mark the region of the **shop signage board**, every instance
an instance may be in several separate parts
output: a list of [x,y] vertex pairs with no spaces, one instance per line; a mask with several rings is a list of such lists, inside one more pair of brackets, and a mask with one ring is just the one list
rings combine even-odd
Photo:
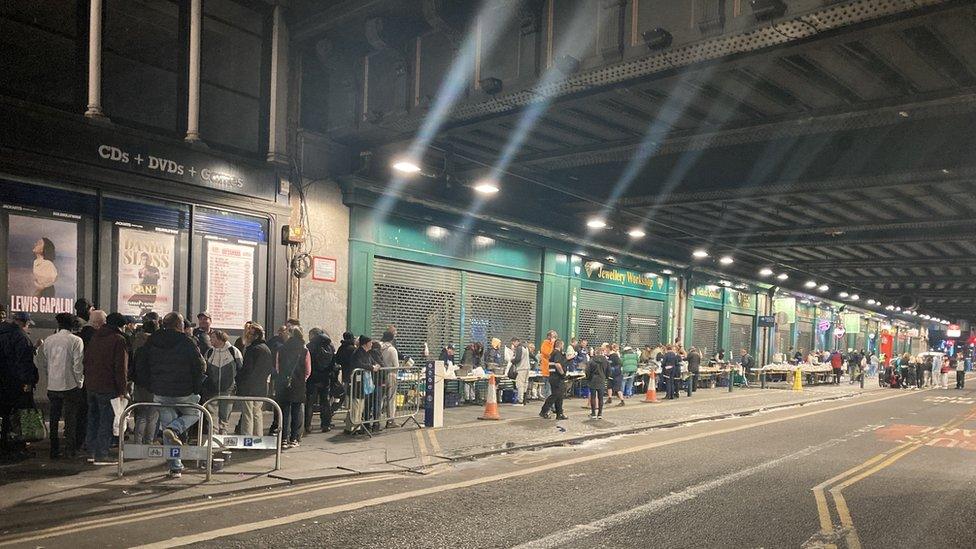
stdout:
[[583,264],[583,274],[587,280],[611,284],[621,287],[655,291],[664,291],[665,281],[661,276],[649,277],[644,274],[625,269],[606,266],[599,262],[590,261]]
[[79,222],[82,216],[54,211],[43,211],[4,205],[4,209],[22,212],[8,214],[7,268],[9,302],[7,306],[9,312],[27,312],[33,314],[54,314],[72,311],[77,295]]
[[775,316],[771,315],[764,315],[758,317],[758,326],[762,328],[770,328],[775,326]]
[[776,298],[774,301],[774,313],[784,313],[786,316],[786,324],[793,324],[796,320],[796,298]]
[[88,123],[21,110],[0,104],[0,114],[6,122],[0,125],[0,141],[8,148],[35,151],[41,154],[142,175],[269,200],[273,200],[277,192],[275,171],[267,166],[256,166],[244,160],[231,161],[177,142],[168,141],[161,138],[144,136],[122,128]]
[[846,333],[851,334],[858,334],[861,330],[861,315],[854,313],[845,313],[843,316],[843,326]]
[[215,240],[207,240],[207,292],[206,307],[212,316],[212,327],[223,329],[239,329],[246,321],[251,320],[254,291],[254,275],[255,247]]
[[123,314],[141,316],[150,311],[173,311],[174,274],[176,231],[167,229],[147,230],[119,227],[118,231],[117,310]]
[[726,292],[729,304],[742,309],[755,309],[755,295],[750,293],[729,289]]
[[946,335],[948,337],[961,337],[961,327],[957,324],[951,324],[947,326]]

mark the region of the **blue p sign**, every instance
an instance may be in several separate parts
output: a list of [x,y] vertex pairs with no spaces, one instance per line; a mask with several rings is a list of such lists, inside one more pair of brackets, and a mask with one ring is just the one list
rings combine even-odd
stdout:
[[175,448],[175,447],[169,449],[169,456],[172,458],[180,458],[181,456],[181,449],[179,448]]

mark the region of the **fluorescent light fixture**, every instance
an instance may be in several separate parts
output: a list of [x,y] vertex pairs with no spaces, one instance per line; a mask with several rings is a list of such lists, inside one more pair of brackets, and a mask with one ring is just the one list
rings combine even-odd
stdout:
[[673,273],[674,272],[670,269],[663,269],[662,272],[663,274],[668,275],[672,275]]
[[703,249],[698,249],[693,251],[692,256],[699,259],[708,257],[709,255],[707,251]]
[[889,305],[884,308],[889,311],[893,311],[895,309],[893,305]]
[[731,256],[727,255],[720,257],[720,263],[724,265],[728,265],[733,263],[735,259]]
[[861,297],[857,294],[852,294],[849,298],[853,301],[858,301],[860,298]]
[[587,226],[592,229],[601,229],[606,228],[607,224],[605,220],[600,218],[593,218],[587,221]]
[[645,231],[639,228],[634,228],[629,231],[628,234],[631,238],[642,238],[646,235]]
[[823,292],[825,292],[829,290],[829,286],[825,284],[823,284],[818,287],[818,291]]
[[497,183],[491,180],[482,180],[475,184],[474,189],[477,193],[489,195],[498,193],[500,189]]
[[874,305],[878,302],[872,298],[873,299],[868,299],[867,302],[868,305]]
[[397,171],[408,174],[414,174],[420,172],[421,168],[418,163],[410,159],[397,159],[392,164],[392,168]]
[[652,272],[648,272],[644,274],[646,278],[656,278],[658,277],[657,273]]
[[773,274],[773,270],[767,267],[768,268],[764,268],[759,271],[759,275],[765,277],[771,276]]
[[847,298],[851,295],[849,293],[845,291],[842,291],[838,294],[840,298]]
[[809,280],[804,283],[805,288],[814,288],[817,286],[817,282],[813,280]]
[[614,256],[610,255],[608,255],[607,257],[606,255],[606,260],[612,263],[614,263],[616,260]]
[[789,278],[789,275],[786,273],[779,273],[776,278],[779,280],[785,280]]

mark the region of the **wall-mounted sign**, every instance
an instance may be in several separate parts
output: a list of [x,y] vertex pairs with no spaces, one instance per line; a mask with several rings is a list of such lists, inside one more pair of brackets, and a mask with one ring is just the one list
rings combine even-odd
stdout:
[[842,318],[844,328],[846,333],[855,334],[860,333],[861,325],[861,316],[856,313],[845,313]]
[[771,315],[764,315],[758,317],[758,326],[768,328],[774,327],[776,323],[775,316]]
[[774,313],[784,313],[787,319],[787,323],[794,323],[796,319],[796,298],[776,298],[774,301]]
[[337,260],[333,258],[314,256],[312,260],[312,279],[317,281],[336,282],[337,278]]
[[53,314],[72,311],[77,292],[78,268],[78,216],[56,212],[43,212],[51,217],[8,214],[7,278],[10,312]]
[[713,286],[702,286],[694,289],[693,293],[695,296],[707,298],[709,299],[720,300],[722,299],[722,288]]
[[637,288],[647,290],[654,290],[663,291],[664,287],[664,279],[659,276],[650,277],[643,274],[625,269],[608,267],[599,262],[590,261],[583,264],[583,273],[587,280],[613,284],[625,287]]
[[946,333],[947,337],[961,337],[961,327],[957,324],[950,324],[947,328]]
[[846,334],[846,329],[842,326],[840,326],[834,329],[834,337],[838,339],[839,339],[843,338]]
[[206,307],[212,316],[212,327],[223,329],[239,329],[246,321],[251,320],[254,296],[254,271],[255,247],[209,240],[207,244],[207,286]]
[[818,320],[817,326],[817,330],[819,333],[823,333],[829,330],[831,323],[832,322],[828,319],[823,318]]
[[119,227],[118,231],[117,310],[124,314],[142,316],[150,311],[163,312],[173,310],[173,288],[176,238],[170,231],[160,232]]
[[729,303],[740,308],[747,309],[752,309],[755,307],[754,294],[728,289],[727,294],[729,297]]

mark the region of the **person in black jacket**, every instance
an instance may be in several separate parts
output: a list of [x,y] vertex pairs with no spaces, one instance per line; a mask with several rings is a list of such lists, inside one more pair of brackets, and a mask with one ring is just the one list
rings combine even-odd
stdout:
[[680,361],[674,347],[669,345],[666,350],[665,354],[662,361],[662,373],[667,379],[667,399],[674,399],[678,398],[677,381],[680,377]]
[[568,363],[566,356],[563,352],[563,346],[564,344],[562,340],[556,340],[553,345],[553,351],[550,356],[549,361],[550,367],[549,380],[551,392],[547,398],[539,415],[545,419],[550,419],[549,410],[554,409],[556,413],[556,419],[559,420],[569,419],[563,414],[564,381]]
[[594,355],[587,364],[585,369],[587,385],[589,389],[589,400],[591,411],[590,420],[602,419],[602,414],[604,402],[604,394],[607,389],[607,381],[610,366],[605,355],[607,351],[606,346],[601,346],[595,350]]
[[[358,346],[350,357],[348,364],[344,364],[342,368],[342,376],[347,388],[346,393],[349,400],[349,410],[345,422],[344,434],[351,434],[360,428],[364,417],[365,397],[362,379],[364,375],[370,375],[378,369],[378,365],[374,362],[371,353],[373,342],[368,336],[360,335],[358,342]],[[356,374],[356,370],[363,370],[363,375]]]
[[702,358],[701,352],[696,347],[692,347],[689,351],[687,357],[687,366],[692,378],[688,381],[692,384],[692,392],[696,392],[698,383]]
[[[274,363],[271,352],[265,341],[265,332],[263,326],[253,322],[244,334],[245,349],[242,366],[236,377],[237,396],[268,397],[269,379],[274,370]],[[242,401],[238,404],[242,414],[240,431],[243,436],[262,436],[264,430],[263,415],[263,403],[258,401]]]
[[318,403],[320,410],[320,424],[322,432],[327,432],[331,430],[332,426],[334,386],[338,384],[334,361],[335,353],[331,340],[323,331],[314,327],[309,333],[310,337],[307,347],[311,357],[311,374],[306,384],[306,403],[304,423],[305,432],[310,433],[312,429],[312,421],[314,413],[314,406]]
[[33,323],[28,313],[16,312],[8,322],[0,323],[0,416],[2,416],[2,427],[0,427],[0,450],[6,456],[15,452],[9,437],[12,431],[13,415],[18,409],[29,407],[33,390],[39,379],[38,371],[34,363],[34,347],[28,337],[28,329]]
[[[166,445],[179,446],[183,444],[181,436],[200,419],[200,413],[195,408],[178,406],[185,404],[198,404],[205,379],[205,363],[194,340],[187,336],[183,330],[184,320],[181,314],[172,311],[162,319],[162,329],[152,334],[143,347],[147,350],[137,355],[136,373],[139,378],[148,385],[149,390],[154,396],[154,402],[166,405],[159,410],[160,424],[163,428],[163,440]],[[183,467],[180,458],[170,459],[170,478],[180,478]]]
[[279,350],[276,356],[274,380],[276,393],[275,399],[280,405],[283,413],[281,431],[284,449],[300,446],[304,416],[303,407],[306,401],[306,383],[311,373],[311,360],[302,329],[298,327],[293,327],[286,342]]

